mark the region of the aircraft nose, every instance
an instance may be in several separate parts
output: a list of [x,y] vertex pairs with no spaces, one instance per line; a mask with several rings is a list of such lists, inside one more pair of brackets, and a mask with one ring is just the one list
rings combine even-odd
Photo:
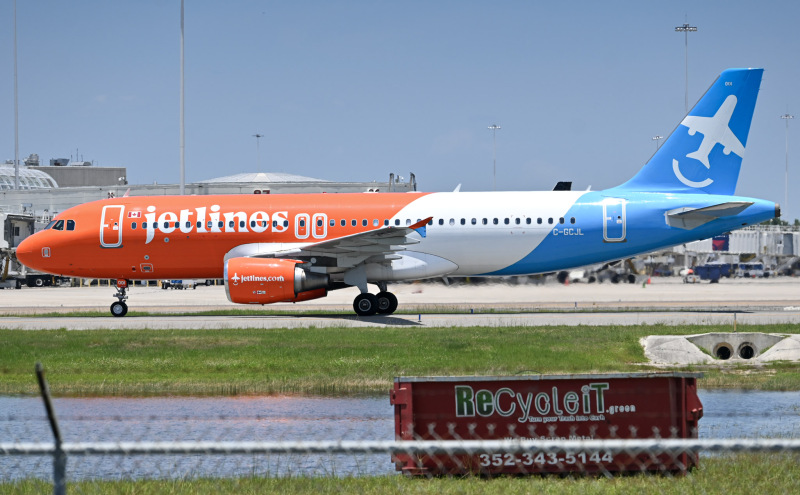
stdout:
[[18,260],[24,265],[29,268],[36,269],[37,259],[41,261],[41,249],[35,239],[30,237],[23,240],[16,249],[15,253]]

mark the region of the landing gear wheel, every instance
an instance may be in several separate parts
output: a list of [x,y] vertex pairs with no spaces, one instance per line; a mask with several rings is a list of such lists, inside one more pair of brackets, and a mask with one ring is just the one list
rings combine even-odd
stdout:
[[378,310],[378,300],[375,295],[368,293],[361,293],[355,299],[353,305],[355,312],[360,316],[372,316],[376,314]]
[[396,297],[393,293],[387,291],[383,291],[376,294],[377,302],[377,313],[387,315],[391,314],[395,312],[398,306],[398,301]]
[[123,302],[115,302],[110,306],[111,314],[116,317],[120,317],[125,316],[128,310],[127,305]]

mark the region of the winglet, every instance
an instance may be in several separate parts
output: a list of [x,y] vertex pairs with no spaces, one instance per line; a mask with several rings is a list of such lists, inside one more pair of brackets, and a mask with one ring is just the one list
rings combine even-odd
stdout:
[[422,238],[426,238],[426,225],[431,221],[433,217],[429,217],[410,226],[409,228],[419,233]]

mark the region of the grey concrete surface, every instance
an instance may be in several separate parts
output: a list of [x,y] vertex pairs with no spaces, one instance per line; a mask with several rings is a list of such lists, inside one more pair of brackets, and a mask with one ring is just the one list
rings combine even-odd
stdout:
[[[94,317],[30,317],[37,314],[95,310],[105,313],[113,301],[114,287],[49,288],[0,290],[0,328],[60,328],[81,329],[104,328],[132,329],[141,328],[227,328],[250,327],[260,328],[324,326],[424,326],[429,327],[466,326],[689,324],[762,324],[781,323],[800,324],[800,279],[724,280],[717,284],[684,284],[677,278],[653,278],[651,284],[573,284],[511,285],[501,284],[446,287],[440,284],[400,284],[390,287],[400,301],[400,310],[414,313],[360,318],[352,314],[352,300],[358,290],[350,289],[333,292],[326,298],[296,304],[284,303],[261,307],[236,305],[227,301],[223,287],[199,287],[195,290],[164,290],[152,287],[134,287],[129,292],[129,310],[164,313],[158,316]],[[174,313],[233,308],[253,310],[254,315],[232,316],[181,316]],[[288,311],[290,315],[276,316],[256,314],[265,309]]]
[[[777,361],[800,361],[800,335],[756,333],[744,332],[742,333],[710,333],[687,336],[662,335],[646,337],[640,340],[646,355],[652,364],[668,366],[672,365],[707,364],[756,364]],[[721,347],[726,347],[730,353],[730,357],[726,358],[717,357],[717,350]],[[749,357],[739,352],[745,345],[753,351],[753,355]]]

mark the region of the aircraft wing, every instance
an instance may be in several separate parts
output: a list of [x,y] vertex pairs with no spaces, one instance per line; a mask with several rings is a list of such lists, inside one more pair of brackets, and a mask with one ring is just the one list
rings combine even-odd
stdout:
[[[336,238],[316,243],[287,245],[283,244],[261,244],[253,251],[246,250],[229,253],[229,255],[274,258],[293,258],[303,260],[309,260],[313,258],[335,258],[337,267],[352,267],[367,260],[374,261],[390,260],[396,258],[392,256],[394,252],[404,250],[406,246],[419,243],[421,238],[426,237],[426,226],[433,218],[429,217],[409,226],[386,226],[378,229]],[[312,264],[327,265],[323,260],[310,261]],[[411,235],[416,233],[419,237]]]
[[665,212],[665,219],[669,226],[687,230],[691,230],[711,221],[718,218],[737,215],[753,204],[753,202],[728,202],[702,208],[694,208],[684,207],[671,210]]
[[414,224],[406,227],[396,226],[389,226],[374,230],[337,238],[306,246],[300,249],[305,253],[316,255],[324,255],[333,256],[345,254],[371,253],[376,254],[389,253],[393,251],[400,250],[406,245],[420,243],[419,239],[408,236],[416,232],[423,238],[426,236],[426,225],[433,217],[429,217]]

